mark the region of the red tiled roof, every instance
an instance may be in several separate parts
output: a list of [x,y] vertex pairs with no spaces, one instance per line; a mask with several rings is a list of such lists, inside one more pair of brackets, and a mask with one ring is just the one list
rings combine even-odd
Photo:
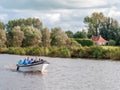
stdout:
[[99,36],[92,36],[92,40],[96,42],[108,42],[108,41],[102,38],[100,34]]

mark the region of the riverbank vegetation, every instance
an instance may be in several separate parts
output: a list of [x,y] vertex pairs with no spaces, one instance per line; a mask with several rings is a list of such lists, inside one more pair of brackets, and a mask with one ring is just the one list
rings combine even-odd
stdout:
[[[44,27],[43,26],[42,22],[37,18],[33,18],[21,19],[11,20],[6,24],[5,24],[2,22],[0,22],[0,53],[16,54],[23,55],[30,55],[49,56],[54,57],[73,58],[86,58],[105,59],[111,59],[120,60],[120,27],[118,22],[112,18],[103,16],[103,13],[98,13],[94,12],[91,16],[88,16],[84,18],[84,22],[87,26],[88,30],[86,32],[85,30],[79,31],[75,33],[69,30],[65,32],[59,27],[55,27],[51,29]],[[106,39],[107,41],[108,39],[108,46],[98,46],[90,39],[92,35],[100,35]],[[111,46],[111,47],[109,46],[110,44]]]
[[80,46],[78,47],[74,46],[70,47],[71,46],[65,47],[58,47],[52,46],[54,47],[23,47],[25,48],[21,47],[14,47],[4,48],[0,48],[0,53],[14,54],[23,55],[28,55],[43,56],[57,57],[68,58],[88,58],[103,59],[119,60],[120,60],[120,47],[119,47],[115,48],[117,47],[108,48],[106,49],[104,45],[104,47],[96,46],[89,46],[91,47],[86,46],[84,47]]

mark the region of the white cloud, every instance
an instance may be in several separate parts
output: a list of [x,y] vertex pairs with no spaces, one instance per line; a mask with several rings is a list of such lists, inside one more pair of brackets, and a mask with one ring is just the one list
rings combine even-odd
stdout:
[[0,14],[0,21],[4,21],[7,17],[9,15],[5,14]]
[[113,6],[109,11],[108,16],[111,17],[116,18],[114,19],[120,18],[120,12],[117,7]]
[[105,16],[107,15],[117,19],[120,19],[120,10],[119,12],[120,7],[119,6],[120,0],[18,0],[20,1],[13,0],[13,2],[6,0],[2,0],[0,4],[0,20],[2,21],[6,21],[16,19],[23,18],[34,17],[38,18],[42,21],[44,26],[51,28],[58,26],[62,27],[64,31],[65,30],[73,30],[74,32],[83,28],[84,28],[84,22],[83,24],[84,17],[89,16],[94,12],[103,12]]
[[43,20],[46,20],[50,23],[54,23],[54,24],[60,20],[60,15],[61,17],[60,13],[55,13],[51,14],[48,14],[44,15]]
[[92,7],[100,6],[107,5],[107,0],[102,1],[104,0],[70,0],[68,1],[66,0],[66,5],[71,6],[69,7],[79,8]]

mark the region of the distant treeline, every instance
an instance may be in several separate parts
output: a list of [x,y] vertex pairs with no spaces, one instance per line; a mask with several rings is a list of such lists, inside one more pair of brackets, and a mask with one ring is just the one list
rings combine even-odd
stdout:
[[94,36],[100,35],[109,41],[109,45],[115,45],[119,46],[120,44],[120,27],[118,22],[112,18],[103,16],[103,13],[98,13],[94,12],[91,16],[86,16],[84,19],[84,23],[87,24],[87,31],[85,30],[79,31],[75,33],[74,33],[70,30],[64,32],[61,27],[55,27],[51,29],[44,27],[43,26],[42,22],[37,18],[33,18],[21,19],[11,20],[6,24],[5,24],[2,22],[0,22],[0,53],[18,54],[25,55],[40,55],[51,56],[68,57],[87,58],[109,59],[120,59],[119,55],[120,53],[120,48],[114,49],[105,49],[98,46],[95,46],[94,42],[91,40],[90,39],[92,35],[96,35]]
[[35,46],[62,46],[70,44],[71,42],[70,38],[71,38],[90,39],[92,35],[96,35],[94,36],[100,35],[105,39],[109,41],[109,45],[120,45],[120,27],[118,22],[112,18],[108,17],[107,17],[102,13],[93,12],[91,16],[87,16],[84,18],[84,22],[87,26],[87,31],[83,29],[82,31],[78,31],[74,33],[71,31],[75,31],[73,30],[69,30],[65,32],[59,27],[55,27],[51,29],[47,28],[48,27],[43,27],[43,25],[41,21],[37,18],[31,18],[21,19],[11,20],[6,24],[5,24],[2,22],[0,22],[0,47],[5,47],[3,46],[12,47],[18,47]]
[[20,47],[37,46],[45,46],[43,47],[52,46],[59,46],[66,45],[70,43],[70,40],[65,32],[64,33],[60,27],[57,27],[53,28],[50,30],[47,28],[43,28],[42,22],[38,19],[36,18],[29,18],[25,19],[11,20],[5,25],[3,24],[5,23],[0,22],[0,47]]

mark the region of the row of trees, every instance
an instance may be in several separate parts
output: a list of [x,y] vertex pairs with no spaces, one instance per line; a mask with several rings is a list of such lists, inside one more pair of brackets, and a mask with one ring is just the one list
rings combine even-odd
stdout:
[[83,31],[79,31],[75,33],[73,33],[73,32],[69,30],[70,31],[66,31],[67,35],[71,38],[91,38],[92,34],[93,35],[97,36],[100,35],[104,38],[109,41],[113,41],[116,42],[116,45],[120,45],[120,27],[118,21],[112,18],[108,17],[107,17],[102,13],[93,12],[91,16],[86,16],[84,19],[84,23],[86,24],[87,28],[88,31],[86,33],[83,29]]
[[84,23],[87,24],[88,30],[88,36],[94,35],[98,36],[96,35],[101,35],[103,37],[107,40],[114,40],[116,43],[116,45],[120,45],[120,27],[118,21],[112,18],[108,17],[106,17],[103,13],[99,13],[94,12],[91,16],[88,16],[84,18]]
[[83,39],[88,38],[87,35],[88,34],[84,31],[86,30],[78,31],[75,33],[73,33],[73,32],[69,30],[65,32],[68,36],[70,38],[85,38]]
[[75,33],[74,33],[71,31],[70,30],[65,33],[64,33],[60,27],[56,27],[50,30],[48,28],[44,28],[42,22],[37,18],[31,18],[23,19],[11,20],[6,24],[5,24],[2,22],[0,22],[0,47],[5,47],[3,46],[12,47],[18,47],[35,46],[44,46],[46,47],[51,45],[58,46],[70,44],[72,44],[71,42],[77,43],[75,42],[70,40],[69,38],[91,38],[92,35],[100,35],[107,40],[110,41],[116,42],[116,45],[120,45],[120,27],[118,22],[112,18],[108,17],[106,17],[103,13],[99,13],[93,12],[91,16],[87,16],[84,18],[84,22],[87,26],[88,30],[87,33],[85,30],[79,31],[78,31]]
[[60,27],[56,27],[51,30],[51,31],[47,28],[43,28],[42,24],[39,19],[33,18],[29,18],[27,19],[23,19],[13,20],[9,21],[5,26],[3,22],[0,22],[0,47],[6,47],[4,46],[11,47],[19,47],[36,46],[44,46],[46,47],[51,45],[54,46],[54,45],[57,46],[67,45],[69,42],[70,41],[67,35],[67,34],[64,33]]

